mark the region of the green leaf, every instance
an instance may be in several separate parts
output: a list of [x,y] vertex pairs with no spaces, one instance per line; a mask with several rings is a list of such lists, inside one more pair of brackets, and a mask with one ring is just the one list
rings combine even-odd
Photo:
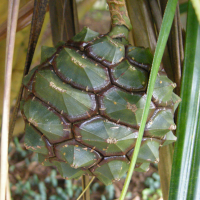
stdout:
[[196,14],[197,18],[197,19],[199,22],[200,24],[200,1],[198,0],[191,0],[192,4]]
[[194,10],[191,3],[189,3],[188,8],[188,14],[186,35],[185,54],[184,66],[182,82],[181,93],[182,102],[179,109],[178,117],[177,138],[177,142],[175,146],[171,181],[170,186],[169,199],[177,200],[179,199],[183,200],[188,199],[186,200],[200,199],[199,187],[200,183],[200,159],[199,161],[200,153],[200,78],[200,56],[200,27],[197,20]]
[[49,7],[51,24],[52,36],[53,42],[55,46],[59,41],[63,40],[66,41],[74,36],[78,31],[78,19],[77,14],[76,1],[72,0],[68,1],[69,0],[63,0],[59,1],[49,1]]
[[169,34],[175,12],[177,3],[177,0],[169,0],[166,7],[164,16],[160,31],[156,49],[152,66],[149,83],[147,91],[147,97],[142,117],[141,125],[139,131],[139,135],[136,144],[134,153],[131,162],[126,180],[120,197],[119,200],[123,200],[125,196],[135,165],[139,151],[140,146],[141,144],[143,133],[145,128],[145,124],[147,119],[150,105],[156,79],[159,68],[160,63],[163,55],[166,44]]
[[188,2],[186,2],[179,5],[180,14],[187,12],[188,6]]

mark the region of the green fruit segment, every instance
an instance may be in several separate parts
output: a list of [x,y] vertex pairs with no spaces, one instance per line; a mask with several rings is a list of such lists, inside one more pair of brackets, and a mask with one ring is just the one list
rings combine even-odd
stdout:
[[164,139],[163,137],[164,143],[163,142],[162,146],[168,145],[174,142],[176,142],[177,138],[176,135],[175,137],[172,131],[169,131],[164,137]]
[[113,38],[113,40],[119,43],[124,45],[128,45],[129,43],[129,41],[124,38]]
[[25,132],[26,132],[24,144],[26,148],[38,153],[39,153],[47,155],[46,154],[52,155],[52,150],[50,153],[48,149],[53,147],[49,144],[51,143],[46,143],[49,141],[45,141],[45,139],[33,126],[26,123],[25,128]]
[[54,160],[51,161],[54,166],[56,166],[59,172],[63,178],[67,179],[78,178],[84,174],[85,174],[85,171],[84,171],[80,169],[76,169],[71,167],[69,164],[62,161],[58,161],[54,159]]
[[[153,98],[154,103],[158,106],[169,106],[173,105],[172,97],[173,91],[173,90],[176,86],[176,84],[171,81],[165,74],[158,74],[155,84],[152,98]],[[173,97],[174,99],[174,94]],[[176,98],[178,101],[177,97]]]
[[110,66],[112,66],[120,62],[124,59],[125,55],[125,50],[124,45],[121,44],[115,41],[108,36],[106,36],[94,41],[92,45],[87,46],[86,51],[90,57],[91,57],[109,67]]
[[79,143],[74,140],[69,140],[71,141],[64,142],[59,144],[55,146],[55,153],[58,158],[62,160],[67,162],[71,167],[76,169],[81,167],[85,168],[86,166],[87,168],[97,163],[100,161],[101,157],[97,152],[92,149],[88,148],[85,146]]
[[174,93],[172,93],[172,98],[173,106],[172,106],[174,113],[175,111],[176,110],[178,106],[181,101],[181,98],[177,95]]
[[70,85],[65,84],[57,77],[53,71],[53,70],[48,69],[44,69],[37,72],[35,76],[35,81],[33,87],[33,92],[35,96],[36,96],[53,107],[62,114],[71,122],[76,121],[74,120],[84,119],[89,117],[93,114],[96,113],[96,108],[95,95],[89,93],[83,92],[77,89],[72,88]]
[[54,66],[54,68],[59,77],[66,82],[80,89],[85,89],[83,90],[89,91],[98,92],[108,86],[110,83],[108,72],[108,69],[94,62],[93,62],[83,55],[82,55],[78,53],[73,49],[65,48],[59,53],[59,55],[56,59],[56,63]]
[[73,132],[75,133],[76,140],[92,148],[93,146],[94,148],[105,156],[114,155],[125,155],[127,151],[134,147],[138,134],[137,130],[132,129],[122,125],[119,125],[115,123],[109,121],[99,116],[91,119],[82,123],[78,123],[74,124],[73,128]]
[[78,42],[88,42],[92,40],[94,40],[94,38],[96,38],[99,34],[99,33],[92,30],[87,27],[84,27],[81,32],[76,35],[72,38],[73,41]]
[[[138,156],[137,161],[137,163],[149,162],[153,162],[157,163],[159,160],[159,147],[161,143],[161,141],[153,138],[143,138],[142,141]],[[134,149],[130,150],[127,155],[130,160],[131,160]]]
[[143,91],[146,89],[148,78],[148,73],[140,68],[130,64],[127,60],[124,60],[124,61],[120,63],[117,66],[112,68],[111,71],[111,76],[114,83],[119,86],[129,91]]
[[94,31],[93,31],[87,27],[84,27],[81,32],[76,35],[70,40],[68,42],[69,45],[73,46],[78,47],[82,50],[84,50],[84,48],[88,43],[89,42],[93,40],[99,36],[99,33]]
[[42,46],[41,51],[41,63],[42,63],[46,61],[56,52],[56,48],[52,47],[44,46]]
[[30,91],[32,91],[33,78],[35,73],[38,69],[39,66],[34,67],[25,77],[24,77],[22,82],[25,87]]
[[[133,92],[132,94],[119,89],[115,87],[113,87],[107,91],[99,96],[100,108],[100,113],[104,116],[108,117],[113,120],[119,123],[120,123],[134,127],[138,128],[140,126],[141,120],[142,115],[146,99],[146,95],[134,94]],[[151,102],[150,109],[148,119],[150,118],[153,113],[155,109],[155,105]]]
[[52,166],[53,164],[54,163],[50,162],[50,158],[49,160],[48,156],[38,153],[38,160],[42,165],[47,166]]
[[128,58],[130,62],[139,66],[147,70],[150,70],[151,65],[153,60],[153,56],[149,49],[150,48],[136,47],[130,46],[127,48],[127,52]]
[[65,141],[63,140],[71,139],[73,136],[71,132],[71,124],[66,122],[66,120],[58,113],[52,108],[48,106],[33,96],[29,96],[25,102],[23,108],[23,113],[27,120],[33,125],[42,133],[46,136],[51,143],[55,143]]
[[176,128],[176,126],[173,119],[173,111],[172,113],[171,109],[158,109],[154,114],[147,124],[146,123],[145,132],[144,136],[158,137],[162,137],[171,130],[175,130]]
[[148,171],[150,163],[146,162],[140,164],[136,164],[134,171],[140,172],[144,172]]
[[111,182],[118,181],[124,176],[127,171],[129,166],[129,162],[127,158],[124,156],[115,156],[111,157],[105,157],[104,160],[99,163],[99,165],[92,168],[91,171],[98,179],[106,185],[109,185],[113,183]]

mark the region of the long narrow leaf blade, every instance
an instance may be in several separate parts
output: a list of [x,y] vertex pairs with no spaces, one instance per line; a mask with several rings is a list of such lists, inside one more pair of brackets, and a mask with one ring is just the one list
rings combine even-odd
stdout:
[[35,0],[34,7],[33,16],[32,20],[30,36],[29,41],[27,56],[26,61],[25,69],[24,74],[26,75],[28,72],[29,71],[32,60],[34,53],[37,42],[41,31],[44,20],[45,15],[46,13],[48,2],[48,0]]
[[[26,62],[24,70],[24,74],[25,76],[28,72],[30,68],[33,57],[38,39],[41,31],[45,16],[48,3],[49,0],[35,0],[34,5],[33,17],[32,19],[30,35],[27,53],[26,60]],[[19,108],[19,103],[21,99],[23,91],[23,87],[22,83],[20,89],[19,93],[12,116],[10,125],[9,134],[9,140],[11,139],[13,132],[15,124],[16,118]]]
[[76,8],[76,1],[74,0],[63,0],[55,1],[51,0],[50,2],[49,0],[50,16],[51,24],[52,36],[54,45],[55,45],[60,41],[66,41],[74,36],[78,31],[78,20]]
[[[193,161],[192,163],[190,177],[190,183],[188,188],[188,192],[187,199],[200,199],[200,189],[199,191],[200,185],[200,150],[200,123],[199,123],[198,124],[196,131],[196,134],[194,146],[192,161]],[[198,117],[198,122],[199,122],[200,122],[200,113]],[[200,107],[198,112],[199,114],[200,112]],[[200,34],[200,30],[199,28],[199,32]],[[199,44],[200,46],[200,41]],[[200,51],[199,52],[200,54]]]
[[188,14],[186,35],[185,54],[184,67],[182,80],[181,93],[182,102],[179,107],[177,133],[177,141],[175,146],[171,180],[170,187],[169,200],[173,199],[174,200],[186,200],[193,200],[200,199],[200,194],[199,190],[200,182],[200,159],[199,161],[200,155],[200,141],[199,143],[200,132],[199,128],[200,124],[200,72],[200,29],[194,10],[190,2],[188,8]]
[[157,75],[161,61],[167,41],[170,31],[173,20],[175,13],[177,2],[177,0],[169,0],[167,4],[161,27],[157,44],[155,52],[151,71],[150,76],[149,82],[147,90],[147,97],[142,117],[141,125],[139,131],[139,133],[134,151],[131,161],[126,180],[119,200],[123,200],[124,198],[130,182],[131,178],[136,162],[143,135],[148,114],[151,100],[155,83]]

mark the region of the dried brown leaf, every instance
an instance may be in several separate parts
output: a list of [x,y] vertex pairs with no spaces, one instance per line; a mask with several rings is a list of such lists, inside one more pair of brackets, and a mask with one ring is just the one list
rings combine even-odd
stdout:
[[[30,0],[29,2],[22,7],[19,11],[17,25],[17,31],[20,31],[21,30],[27,26],[31,23],[33,10],[34,6],[34,0]],[[7,30],[7,20],[1,24],[0,27],[0,41],[5,38],[6,38]]]

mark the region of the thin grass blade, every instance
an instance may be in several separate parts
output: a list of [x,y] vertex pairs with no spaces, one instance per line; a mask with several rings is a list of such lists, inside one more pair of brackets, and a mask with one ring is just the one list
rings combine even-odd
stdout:
[[194,10],[191,3],[188,4],[188,9],[187,28],[186,32],[185,55],[183,73],[181,89],[181,94],[182,102],[179,107],[177,133],[177,141],[175,145],[171,181],[170,185],[169,200],[180,200],[193,200],[200,199],[200,194],[199,190],[200,182],[200,128],[200,78],[200,56],[200,27],[197,20]]
[[85,188],[84,188],[82,192],[77,199],[77,200],[81,200],[80,199],[89,188],[91,184],[95,178],[95,176],[93,177],[92,178]]
[[134,169],[138,154],[142,139],[145,126],[149,110],[149,108],[153,92],[154,86],[159,68],[164,51],[167,41],[171,27],[175,13],[177,2],[177,0],[169,0],[167,4],[161,27],[157,44],[154,56],[149,82],[147,92],[147,97],[142,117],[141,125],[139,131],[139,133],[134,152],[130,165],[123,189],[120,197],[119,200],[123,200],[125,197],[131,178]]
[[6,198],[8,183],[8,140],[9,130],[10,108],[10,97],[11,85],[12,67],[14,51],[15,38],[16,32],[18,13],[20,0],[11,0],[9,1],[8,14],[8,27],[7,31],[8,31],[6,44],[7,44],[6,52],[5,67],[4,89],[3,110],[2,120],[1,141],[1,181],[0,194],[1,200],[5,200]]
[[[82,189],[84,192],[82,196],[83,196],[83,200],[90,200],[90,187],[88,186],[90,182],[89,180],[89,176],[88,175],[84,175],[80,178],[82,178]],[[84,189],[88,188],[87,189],[87,190]]]

